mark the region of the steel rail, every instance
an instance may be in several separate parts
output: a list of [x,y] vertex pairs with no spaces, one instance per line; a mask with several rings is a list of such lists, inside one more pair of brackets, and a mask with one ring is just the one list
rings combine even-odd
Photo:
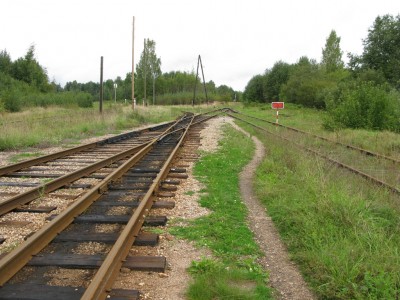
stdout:
[[[34,165],[51,161],[62,157],[80,152],[84,150],[89,150],[113,141],[119,138],[128,137],[133,134],[147,131],[152,129],[154,127],[146,127],[144,129],[114,136],[114,137],[104,139],[99,141],[86,144],[75,147],[50,154],[31,159],[21,162],[1,167],[0,168],[0,176],[23,169],[27,168]],[[155,127],[166,125],[167,126],[173,122],[168,122],[168,123],[156,125]]]
[[81,299],[106,299],[108,291],[111,289],[115,279],[118,274],[124,260],[128,254],[131,247],[136,238],[153,203],[153,196],[157,191],[161,182],[168,173],[171,164],[183,142],[192,124],[194,117],[186,127],[173,151],[171,153],[147,192],[141,201],[138,207],[123,230],[89,285]]
[[367,155],[376,157],[388,160],[400,164],[400,160],[378,153],[368,150],[357,147],[352,145],[346,144],[326,138],[312,133],[295,128],[288,126],[287,126],[273,122],[260,118],[244,114],[238,111],[235,111],[235,113],[258,120],[274,125],[307,135],[309,135],[328,142],[337,144],[344,147],[354,150],[358,151]]
[[256,128],[266,132],[274,136],[289,142],[293,144],[300,149],[305,150],[314,154],[315,155],[325,159],[334,164],[340,167],[348,170],[363,177],[372,182],[380,186],[382,186],[394,193],[400,195],[400,189],[397,188],[375,177],[369,175],[361,171],[346,164],[344,164],[338,161],[328,157],[312,149],[303,146],[289,139],[276,134],[269,131],[264,128],[250,122],[228,113],[228,115],[235,119],[239,120],[252,126]]
[[23,193],[17,195],[13,197],[7,199],[0,202],[0,216],[5,214],[20,206],[28,203],[40,197],[44,194],[49,193],[57,189],[94,172],[104,167],[112,164],[127,157],[132,155],[139,150],[149,143],[148,141],[137,146],[112,156],[97,162],[78,170],[59,177],[38,186]]
[[[9,279],[13,276],[36,254],[40,251],[54,239],[56,235],[72,223],[75,217],[81,214],[107,190],[110,183],[116,181],[152,149],[155,143],[157,143],[157,138],[155,138],[138,152],[110,174],[103,180],[97,184],[84,195],[79,198],[50,222],[46,224],[40,229],[32,235],[24,242],[20,246],[9,253],[0,260],[0,286],[4,285]],[[174,125],[180,122],[182,118],[165,130],[164,132],[170,131]]]
[[[5,214],[20,206],[28,203],[40,197],[72,182],[97,170],[131,155],[150,142],[146,142],[135,147],[115,155],[107,158],[88,166],[71,173],[64,175],[42,184],[25,192],[4,200],[0,202],[0,216]],[[185,127],[179,128],[167,134],[161,134],[157,136],[158,141],[167,135],[185,129]],[[182,121],[188,117],[184,116],[179,120]],[[215,116],[206,117],[207,120]],[[203,120],[192,125],[205,121]]]

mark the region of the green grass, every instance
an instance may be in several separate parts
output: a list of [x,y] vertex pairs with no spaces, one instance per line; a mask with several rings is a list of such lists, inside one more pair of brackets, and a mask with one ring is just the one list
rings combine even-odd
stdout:
[[170,106],[148,106],[150,107],[137,106],[134,112],[129,105],[117,104],[106,102],[103,108],[103,114],[100,114],[97,107],[93,108],[64,108],[60,107],[36,108],[32,108],[26,111],[15,113],[4,113],[1,115],[0,128],[0,151],[30,147],[47,147],[51,145],[60,145],[72,140],[76,141],[84,138],[112,133],[118,133],[123,130],[132,129],[141,125],[158,123],[175,119],[177,116],[182,115],[182,111],[191,111],[198,112],[212,109],[212,107]]
[[[285,109],[281,110],[279,116],[279,123],[283,125],[293,127],[322,136],[337,141],[377,152],[400,159],[400,139],[398,134],[387,131],[378,131],[354,129],[347,129],[337,130],[333,132],[325,130],[323,126],[324,119],[328,116],[325,111],[307,108],[303,108],[289,103],[285,105]],[[276,120],[276,113],[271,108],[269,104],[259,104],[257,105],[238,106],[235,108],[244,113],[273,122]],[[268,123],[264,123],[266,127]]]
[[214,154],[205,155],[195,166],[195,175],[207,186],[205,190],[206,194],[201,197],[200,204],[212,211],[209,215],[202,217],[190,222],[189,226],[183,227],[173,227],[170,231],[174,234],[195,241],[198,246],[207,247],[212,250],[215,260],[203,259],[192,263],[190,270],[195,280],[190,287],[187,295],[189,299],[271,299],[270,292],[266,285],[267,275],[256,262],[261,253],[246,222],[247,209],[241,200],[238,182],[238,175],[246,163],[252,158],[254,148],[251,140],[228,126],[225,130],[226,135],[221,142],[221,148]]
[[28,152],[24,153],[21,153],[13,155],[9,159],[11,163],[16,163],[24,160],[33,158],[38,157],[43,155],[43,153],[39,152]]
[[400,198],[345,170],[339,169],[315,157],[293,147],[286,142],[244,126],[263,141],[267,152],[267,156],[257,171],[257,178],[255,184],[258,196],[265,205],[289,250],[292,259],[297,262],[312,288],[321,299],[398,299],[400,295],[400,258],[399,254],[400,236]]
[[137,104],[135,111],[132,111],[130,104],[117,103],[106,101],[103,106],[103,113],[99,114],[98,103],[94,103],[94,108],[60,107],[61,106],[38,107],[33,107],[20,112],[10,113],[0,113],[0,151],[22,149],[30,147],[36,147],[40,148],[57,145],[76,144],[84,138],[112,133],[116,134],[124,130],[132,129],[139,126],[173,120],[187,111],[198,113],[214,109],[218,107],[214,105],[193,106],[151,106],[145,107]]

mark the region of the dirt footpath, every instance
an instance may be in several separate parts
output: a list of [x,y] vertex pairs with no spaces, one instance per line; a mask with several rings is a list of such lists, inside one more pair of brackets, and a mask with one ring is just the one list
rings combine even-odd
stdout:
[[[312,294],[295,264],[290,261],[286,247],[281,240],[277,230],[266,210],[261,204],[254,194],[253,189],[253,179],[255,170],[262,160],[265,155],[265,149],[262,143],[255,137],[251,137],[254,142],[256,147],[255,154],[252,160],[243,170],[240,175],[240,187],[242,198],[248,209],[249,213],[248,217],[250,228],[254,234],[256,241],[265,255],[260,262],[267,271],[268,269],[270,276],[270,284],[276,291],[274,295],[276,299],[316,299],[315,295]],[[232,125],[238,130],[249,136],[249,134],[233,123]]]

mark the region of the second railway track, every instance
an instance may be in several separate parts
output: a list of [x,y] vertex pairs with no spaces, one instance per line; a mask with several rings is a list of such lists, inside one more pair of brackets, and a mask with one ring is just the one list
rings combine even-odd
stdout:
[[[185,177],[185,169],[179,166],[177,158],[184,142],[196,126],[201,126],[202,122],[216,115],[207,116],[203,115],[186,115],[174,123],[170,123],[156,130],[141,143],[136,141],[128,145],[119,159],[111,158],[100,159],[94,163],[104,164],[100,168],[87,170],[80,174],[89,177],[95,173],[99,176],[92,176],[96,182],[75,188],[84,189],[66,208],[49,217],[43,226],[25,239],[27,240],[0,259],[0,299],[52,299],[56,296],[63,299],[104,299],[108,297],[119,299],[138,299],[138,290],[128,290],[112,289],[113,283],[121,268],[162,271],[166,263],[164,257],[137,257],[129,255],[132,244],[153,244],[157,242],[157,235],[140,231],[143,224],[151,225],[164,224],[167,218],[157,215],[156,209],[172,207],[173,203],[161,200],[163,196],[171,196],[179,182],[178,178]],[[48,284],[46,278],[58,269],[71,269],[86,270],[79,286],[60,286],[56,284]],[[11,209],[3,209],[3,214],[35,200],[54,190],[33,187],[30,196]],[[84,248],[85,243],[98,243],[97,253],[86,253],[80,249]],[[24,173],[23,178],[28,178],[27,170],[17,169],[4,173],[13,176],[19,172]],[[67,182],[60,183],[56,190],[66,185],[77,184],[75,177]],[[54,179],[45,177],[50,183],[68,175],[59,176],[55,173]],[[98,172],[103,168],[107,168],[106,172]],[[70,155],[68,159],[76,159]],[[79,156],[78,160],[86,160]]]
[[[251,116],[235,111],[230,111],[228,115],[255,128],[287,142],[302,150],[306,151],[322,158],[340,167],[348,170],[367,179],[376,184],[384,187],[396,194],[400,194],[400,161],[394,158],[350,145],[335,141],[294,128],[275,123],[262,119]],[[273,126],[268,128],[264,127],[266,123]],[[249,121],[250,118],[257,122]]]

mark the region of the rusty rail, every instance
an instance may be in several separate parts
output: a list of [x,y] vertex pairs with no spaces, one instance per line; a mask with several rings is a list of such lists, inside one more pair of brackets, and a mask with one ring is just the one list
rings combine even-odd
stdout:
[[357,147],[352,145],[346,144],[326,138],[312,133],[288,126],[287,126],[273,122],[260,118],[244,114],[238,111],[234,111],[235,113],[251,118],[264,122],[268,123],[272,125],[291,130],[306,135],[312,136],[319,139],[332,143],[345,147],[350,149],[355,150],[367,155],[376,157],[391,161],[400,164],[400,160],[398,160],[392,157],[387,156],[368,150]]
[[104,261],[102,265],[89,285],[81,299],[105,299],[107,296],[107,291],[111,288],[114,281],[119,272],[123,261],[129,252],[129,250],[139,232],[150,209],[153,203],[152,198],[153,194],[157,192],[161,181],[163,180],[168,173],[171,163],[184,140],[190,127],[192,124],[194,116],[186,128],[179,141],[165,163],[137,208],[126,226]]
[[252,126],[269,134],[289,142],[293,144],[297,147],[303,150],[307,151],[328,161],[340,167],[348,170],[363,177],[372,182],[378,185],[382,186],[386,188],[392,192],[400,195],[400,190],[397,188],[385,182],[367,174],[355,168],[328,157],[312,149],[303,146],[287,138],[281,136],[277,134],[271,132],[264,128],[231,114],[232,113],[226,113],[233,118],[248,124]]
[[[114,136],[114,137],[104,139],[99,141],[86,144],[75,147],[54,153],[27,160],[9,165],[0,167],[0,176],[33,166],[38,164],[47,162],[66,156],[73,154],[78,153],[85,150],[89,150],[105,144],[115,143],[116,140],[133,137],[140,132],[145,132],[155,128],[154,126],[152,127],[147,127],[139,131],[134,131]],[[161,124],[155,127],[167,126],[173,122],[169,122],[167,123]]]
[[[158,191],[160,184],[166,177],[173,160],[187,135],[189,128],[216,116],[201,117],[199,121],[194,121],[196,116],[190,117],[190,120],[186,120],[189,124],[182,126],[178,126],[178,123],[189,118],[185,117],[177,121],[161,134],[160,134],[150,142],[140,146],[132,156],[103,180],[92,188],[84,195],[79,198],[64,211],[32,235],[22,244],[0,260],[0,286],[3,285],[23,267],[30,261],[32,257],[38,253],[55,238],[58,234],[72,223],[76,217],[80,215],[105,193],[111,183],[119,180],[124,174],[144,157],[156,144],[161,142],[170,135],[181,136],[177,141],[177,144],[149,189],[137,208],[112,249],[105,259],[104,264],[97,272],[89,287],[84,295],[84,299],[105,299],[120,268],[122,263],[135,239],[153,202],[152,196]],[[181,135],[178,131],[182,131]]]
[[[30,237],[21,245],[13,251],[8,254],[0,260],[0,286],[6,282],[14,275],[36,254],[41,250],[60,232],[73,222],[74,218],[83,212],[107,190],[108,184],[118,179],[130,168],[143,157],[146,153],[150,151],[157,139],[155,138],[138,152],[110,174],[103,180],[92,188],[85,195],[81,197],[60,214],[52,221],[46,224],[39,230]],[[167,132],[173,128],[180,120],[178,120],[164,132]]]

